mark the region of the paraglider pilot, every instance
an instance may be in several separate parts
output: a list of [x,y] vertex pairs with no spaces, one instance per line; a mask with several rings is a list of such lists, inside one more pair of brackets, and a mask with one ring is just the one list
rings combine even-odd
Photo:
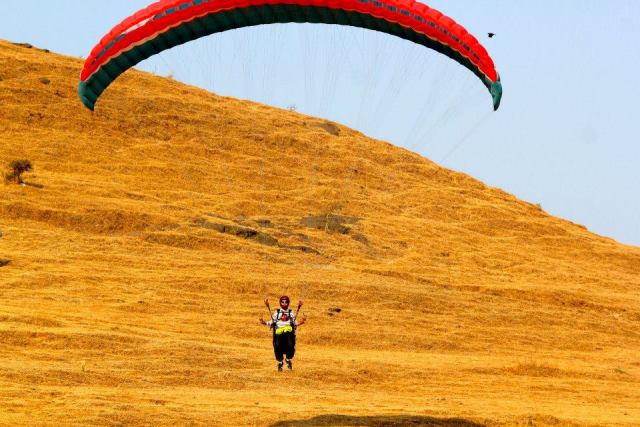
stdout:
[[[280,307],[273,312],[269,321],[265,321],[262,315],[259,320],[261,324],[268,326],[273,330],[273,345],[275,357],[278,363],[278,371],[282,371],[284,363],[286,362],[288,369],[292,369],[292,360],[295,354],[296,337],[295,333],[297,328],[306,322],[306,317],[304,316],[298,321],[297,315],[303,304],[301,300],[296,311],[289,308],[290,300],[288,296],[281,296],[279,300]],[[271,314],[269,300],[267,297],[264,302]]]

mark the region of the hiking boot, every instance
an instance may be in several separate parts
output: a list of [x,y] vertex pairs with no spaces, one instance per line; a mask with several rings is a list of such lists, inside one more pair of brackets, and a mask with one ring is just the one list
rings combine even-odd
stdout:
[[281,371],[279,372],[283,371],[283,362],[279,362],[278,365],[278,371]]
[[289,370],[292,370],[292,360],[288,359],[286,361],[287,366]]

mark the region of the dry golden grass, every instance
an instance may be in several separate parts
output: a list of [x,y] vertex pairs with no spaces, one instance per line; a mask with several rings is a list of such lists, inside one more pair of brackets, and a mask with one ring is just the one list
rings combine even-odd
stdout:
[[[0,357],[0,425],[189,425],[360,426],[423,425],[443,426],[640,425],[640,250],[596,235],[579,225],[550,216],[537,207],[459,173],[447,170],[415,154],[323,120],[213,94],[141,72],[129,72],[108,90],[93,114],[82,107],[74,92],[82,61],[0,41],[0,163],[23,158],[33,161],[35,172],[24,175],[28,185],[0,184]],[[268,331],[257,323],[264,295],[305,295],[309,322],[301,330],[294,372],[276,373]]]

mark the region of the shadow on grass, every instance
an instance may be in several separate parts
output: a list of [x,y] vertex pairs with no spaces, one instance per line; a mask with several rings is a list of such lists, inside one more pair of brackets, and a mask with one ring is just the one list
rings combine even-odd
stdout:
[[323,415],[304,420],[295,420],[281,421],[271,425],[271,427],[291,427],[298,426],[302,427],[339,426],[376,427],[422,426],[439,427],[483,427],[485,425],[458,418],[439,418],[420,416],[353,416],[333,414],[329,415]]

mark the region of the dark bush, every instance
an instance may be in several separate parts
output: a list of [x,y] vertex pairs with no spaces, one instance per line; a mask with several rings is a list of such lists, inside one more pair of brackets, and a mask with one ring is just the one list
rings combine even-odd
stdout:
[[12,171],[5,175],[5,180],[11,182],[15,182],[19,184],[23,184],[22,175],[24,173],[33,170],[33,167],[31,161],[26,159],[16,160],[10,162],[9,167]]

